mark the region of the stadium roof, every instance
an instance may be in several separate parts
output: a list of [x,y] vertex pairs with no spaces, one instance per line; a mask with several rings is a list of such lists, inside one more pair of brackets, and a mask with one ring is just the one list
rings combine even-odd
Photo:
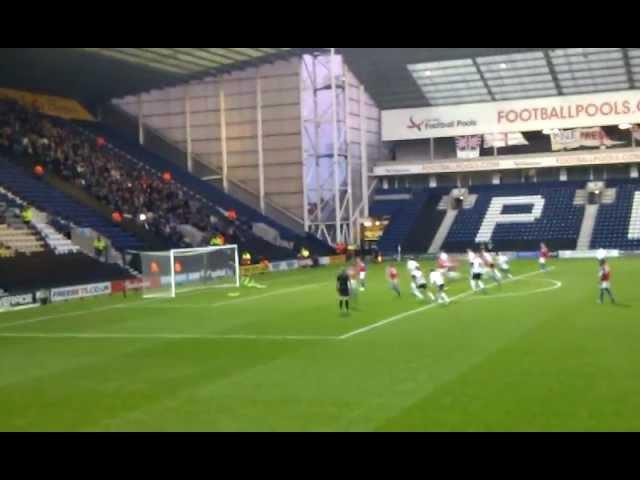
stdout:
[[[350,68],[365,86],[380,108],[385,109],[457,104],[640,88],[640,48],[337,48],[338,52],[344,55]],[[322,48],[0,48],[0,86],[29,90],[77,99],[89,107],[115,98],[184,83],[189,80],[222,74],[307,53],[326,50]]]
[[179,75],[188,76],[201,74],[222,73],[279,59],[301,54],[313,49],[279,48],[82,48],[82,50],[95,53]]
[[363,83],[381,109],[388,109],[483,102],[632,89],[640,87],[640,49],[636,48],[383,48],[340,48],[350,68]]
[[23,89],[77,99],[89,106],[127,95],[183,83],[192,79],[218,75],[315,51],[325,50],[321,48],[0,48],[0,86]]

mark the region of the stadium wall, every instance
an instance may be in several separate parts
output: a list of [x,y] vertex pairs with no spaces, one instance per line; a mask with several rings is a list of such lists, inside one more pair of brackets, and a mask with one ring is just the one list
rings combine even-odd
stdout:
[[[209,78],[183,86],[150,92],[140,96],[115,100],[114,104],[137,118],[141,108],[144,124],[161,133],[185,152],[190,152],[194,159],[217,172],[222,172],[226,167],[229,180],[237,182],[252,192],[258,193],[260,189],[259,151],[263,151],[264,191],[267,199],[299,218],[303,216],[302,170],[301,159],[300,78],[300,59],[292,59],[215,78]],[[260,110],[262,135],[259,135],[259,101],[262,106]]]

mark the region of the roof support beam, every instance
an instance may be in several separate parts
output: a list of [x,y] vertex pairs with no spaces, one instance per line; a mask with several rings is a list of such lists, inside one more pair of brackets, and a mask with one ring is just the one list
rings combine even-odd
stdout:
[[629,58],[628,49],[626,48],[621,48],[623,55],[623,59],[628,80],[630,88],[635,88],[635,83],[634,78],[632,73],[632,69]]
[[125,49],[117,48],[106,49],[105,54],[109,55],[113,53],[117,53],[126,58],[131,62],[135,63],[139,63],[147,66],[159,68],[169,68],[184,75],[197,70],[191,66],[190,69],[187,65],[188,71],[185,72],[185,63],[181,62],[159,55],[152,54],[151,57],[146,55],[142,52],[133,52]]
[[550,57],[548,50],[544,50],[543,52],[550,73],[559,95],[563,95],[564,94],[554,65]]
[[222,59],[215,55],[206,52],[200,48],[175,48],[174,50],[180,51],[182,54],[187,55],[193,58],[208,64],[210,69],[222,65],[226,63],[226,59]]
[[211,68],[211,61],[205,60],[191,54],[189,50],[182,50],[174,48],[153,49],[143,48],[145,49],[139,49],[153,55],[161,55],[170,59],[188,64],[198,68]]
[[220,52],[219,49],[201,48],[197,48],[193,50],[195,50],[198,52],[202,52],[203,55],[210,59],[216,59],[216,61],[222,65],[235,62],[238,60],[228,56]]
[[199,69],[206,68],[206,64],[199,63],[187,58],[187,59],[181,57],[172,49],[164,49],[160,50],[151,48],[139,48],[135,50],[141,51],[140,55],[144,58],[149,58],[153,62],[158,61],[173,62],[177,65],[181,65],[191,71]]
[[180,67],[175,65],[175,64],[163,62],[158,62],[154,65],[145,62],[145,59],[137,55],[134,55],[128,52],[122,51],[119,49],[88,49],[93,53],[113,58],[131,63],[135,65],[141,65],[147,68],[169,72],[179,75],[184,75],[183,71]]

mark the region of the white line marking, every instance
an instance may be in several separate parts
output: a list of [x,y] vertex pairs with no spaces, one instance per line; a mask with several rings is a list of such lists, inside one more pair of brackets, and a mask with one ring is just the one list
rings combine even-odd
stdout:
[[[51,319],[70,317],[105,311],[111,310],[117,308],[124,306],[122,303],[117,305],[113,305],[91,309],[73,312],[69,312],[44,316],[8,323],[4,323],[0,324],[0,329],[9,327],[29,324]],[[140,301],[135,303],[141,303]]]
[[[240,334],[236,335],[178,334],[133,334],[67,333],[0,333],[0,338],[89,339],[124,339],[207,340],[263,340],[267,341],[302,340],[312,341],[317,340],[343,340],[366,332],[398,320],[435,307],[439,304],[431,304],[409,311],[397,315],[360,329],[348,333],[341,336],[276,335],[246,335]],[[1,325],[0,328],[16,325],[22,325],[54,318],[73,316],[94,312],[129,306],[133,304],[120,304],[76,312],[48,316]],[[271,292],[267,294],[208,305],[210,307],[252,300],[314,287],[325,283],[319,283]],[[506,280],[503,284],[513,282],[521,279],[540,274],[545,272],[535,271]],[[466,297],[474,293],[470,290],[451,298],[452,302]],[[554,280],[548,280],[561,286],[563,284]],[[496,287],[498,285],[493,283],[486,288]],[[134,303],[144,303],[150,300],[145,300]],[[496,298],[499,296],[493,296],[485,298]],[[555,286],[551,289],[560,288]],[[551,267],[548,271],[554,270]]]
[[197,305],[189,304],[179,304],[157,305],[141,305],[137,307],[139,308],[212,308],[250,301],[283,294],[295,292],[328,284],[326,281],[321,283],[317,283],[301,286],[278,290],[263,294],[214,303]]
[[85,333],[0,333],[0,338],[32,338],[55,339],[123,339],[164,340],[230,340],[234,339],[241,340],[336,340],[340,337],[332,336],[278,335],[248,335],[240,334],[236,335],[232,334],[227,335],[203,334],[129,334]]
[[[159,301],[170,301],[175,299],[164,297],[150,298],[140,300],[102,307],[74,312],[69,312],[58,314],[54,314],[41,317],[8,323],[0,323],[0,329],[9,327],[29,324],[52,319],[69,317],[101,312],[119,308],[135,307],[136,306]],[[295,275],[279,276],[279,272],[268,272],[272,274],[269,278],[269,282],[274,282],[293,278],[302,277],[302,275]],[[206,293],[206,290],[198,290],[184,293],[180,297]],[[247,301],[251,298],[257,297],[248,297],[241,300]]]
[[563,283],[559,281],[548,279],[541,279],[541,281],[547,282],[552,284],[552,286],[530,291],[500,294],[488,296],[478,296],[465,299],[466,302],[478,300],[487,300],[503,298],[508,297],[512,297],[527,296],[551,291],[556,290],[563,287]]
[[[128,303],[124,303],[91,309],[50,315],[29,319],[8,323],[0,323],[0,329],[16,326],[20,326],[58,318],[63,318],[107,311],[118,308],[123,308],[134,307],[160,300],[168,301],[174,299],[161,298],[163,299],[149,299]],[[234,300],[205,305],[208,308],[258,299],[263,298],[267,296],[271,296],[288,293],[303,289],[315,287],[323,284],[312,284],[299,287],[294,287],[291,289],[284,289],[271,292],[267,294],[253,296]],[[171,305],[158,305],[157,308],[171,308]]]
[[[419,308],[396,315],[373,324],[350,332],[339,337],[340,341],[375,329],[387,324],[415,314],[420,313],[440,305],[435,303],[434,303]],[[532,276],[541,274],[546,272],[540,271],[535,271],[512,278],[505,281],[503,283],[508,283]],[[468,291],[451,298],[452,302],[468,296],[474,293],[471,289]],[[497,284],[492,284],[486,288],[491,288],[497,286]],[[546,271],[554,270],[551,268]]]
[[40,306],[39,304],[34,304],[32,305],[27,305],[9,308],[0,310],[0,314],[5,313],[16,311],[25,310],[41,307]]

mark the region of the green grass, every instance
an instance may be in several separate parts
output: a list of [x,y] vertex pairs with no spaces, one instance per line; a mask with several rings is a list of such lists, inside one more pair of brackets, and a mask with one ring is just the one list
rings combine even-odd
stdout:
[[[529,276],[489,291],[486,297],[465,295],[448,307],[427,308],[345,338],[348,334],[424,306],[409,295],[407,276],[402,266],[403,298],[397,300],[387,287],[382,266],[370,267],[368,290],[361,295],[356,310],[348,318],[338,315],[334,287],[337,267],[260,276],[267,290],[241,289],[240,298],[227,297],[228,291],[206,291],[169,300],[141,301],[140,296],[101,298],[0,315],[0,430],[126,431],[207,430],[274,431],[509,430],[640,430],[637,400],[640,396],[640,304],[635,282],[640,280],[638,259],[613,260],[613,288],[622,306],[599,305],[596,261],[554,261],[555,269],[547,274]],[[518,262],[513,265],[516,276],[537,270],[534,262]],[[451,297],[469,290],[465,279],[448,286]]]

